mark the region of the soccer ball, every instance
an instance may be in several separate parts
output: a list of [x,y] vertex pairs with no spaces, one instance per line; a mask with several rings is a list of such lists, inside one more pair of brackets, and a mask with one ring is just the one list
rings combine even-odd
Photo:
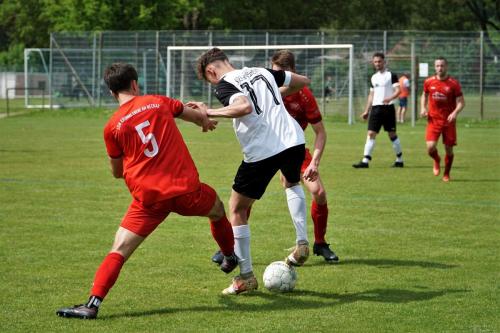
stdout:
[[273,291],[277,291],[284,292],[291,291],[294,289],[297,279],[297,275],[296,271],[293,267],[288,265],[283,261],[277,261],[268,265],[265,270],[263,275],[263,279],[264,285],[268,290]]

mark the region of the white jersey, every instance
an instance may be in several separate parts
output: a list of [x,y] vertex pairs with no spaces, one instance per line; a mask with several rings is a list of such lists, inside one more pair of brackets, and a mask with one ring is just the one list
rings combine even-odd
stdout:
[[225,106],[232,104],[235,98],[243,95],[248,97],[253,107],[253,112],[242,117],[233,119],[233,126],[243,152],[245,162],[256,162],[275,155],[289,148],[305,143],[304,132],[296,121],[290,116],[285,107],[278,87],[288,85],[292,73],[262,68],[246,68],[235,70],[225,74],[215,88],[215,93],[220,102]]
[[[374,92],[372,104],[373,106],[380,105],[384,105],[383,99],[391,96],[394,92],[394,88],[400,85],[399,83],[397,75],[391,72],[385,70],[382,72],[378,71],[372,75],[370,82],[370,91]],[[394,100],[389,103],[393,104]]]

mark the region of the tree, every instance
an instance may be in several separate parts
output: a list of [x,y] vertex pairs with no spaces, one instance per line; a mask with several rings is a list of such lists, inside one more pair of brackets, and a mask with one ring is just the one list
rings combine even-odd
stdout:
[[489,30],[490,27],[496,30],[496,31],[500,31],[500,1],[488,0],[467,0],[466,2],[467,6],[475,16],[480,27],[483,32],[484,30],[484,37],[486,43],[495,55],[500,55],[500,47],[494,44],[490,37]]

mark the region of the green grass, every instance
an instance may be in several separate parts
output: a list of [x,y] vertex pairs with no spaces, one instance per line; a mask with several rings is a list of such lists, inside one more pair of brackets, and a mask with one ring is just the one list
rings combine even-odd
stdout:
[[[230,277],[223,274],[209,260],[216,247],[205,219],[171,215],[136,252],[126,264],[118,281],[103,304],[98,321],[68,320],[56,317],[55,309],[85,301],[95,270],[109,249],[116,229],[130,201],[130,195],[122,182],[111,178],[102,138],[102,129],[111,111],[95,110],[58,110],[32,113],[0,120],[0,292],[3,302],[0,312],[0,332],[15,332],[285,332],[500,332],[500,170],[500,122],[461,121],[452,182],[447,184],[432,175],[430,158],[425,154],[424,123],[420,122],[413,128],[405,124],[398,129],[404,151],[405,169],[392,169],[393,151],[385,133],[379,136],[370,169],[354,170],[350,165],[361,157],[367,125],[360,123],[350,126],[327,118],[328,143],[321,165],[321,172],[329,197],[330,216],[327,238],[342,260],[340,265],[330,265],[312,256],[305,266],[298,269],[299,279],[295,292],[277,295],[262,289],[254,294],[223,298],[219,292],[229,284]],[[255,204],[251,218],[254,267],[259,279],[268,263],[285,257],[294,240],[293,228],[288,214],[284,192],[275,178],[263,198]],[[179,124],[198,167],[202,180],[214,186],[226,203],[235,171],[242,158],[230,122],[223,120],[215,133],[202,133],[192,124]]]

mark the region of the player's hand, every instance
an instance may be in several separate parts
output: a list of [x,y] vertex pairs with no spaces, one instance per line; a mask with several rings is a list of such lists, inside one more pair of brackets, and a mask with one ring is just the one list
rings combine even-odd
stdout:
[[205,132],[209,131],[207,130],[214,131],[212,130],[216,129],[216,125],[218,124],[218,121],[213,119],[207,118],[207,121],[203,123],[202,127],[202,131]]
[[318,168],[314,165],[310,164],[306,169],[304,172],[303,177],[303,179],[307,181],[312,182],[316,181],[318,179],[319,173]]
[[208,108],[206,104],[202,102],[190,101],[187,103],[186,104],[187,106],[197,110],[206,111]]
[[360,117],[365,120],[368,119],[369,112],[366,111],[362,113]]
[[452,112],[447,118],[448,123],[452,123],[456,120],[457,116],[457,113],[456,112]]
[[423,109],[420,114],[420,115],[422,118],[426,118],[428,115],[428,111],[427,109]]
[[383,98],[383,103],[387,105],[387,104],[391,104],[390,103],[392,100],[393,99],[389,97],[384,99]]

